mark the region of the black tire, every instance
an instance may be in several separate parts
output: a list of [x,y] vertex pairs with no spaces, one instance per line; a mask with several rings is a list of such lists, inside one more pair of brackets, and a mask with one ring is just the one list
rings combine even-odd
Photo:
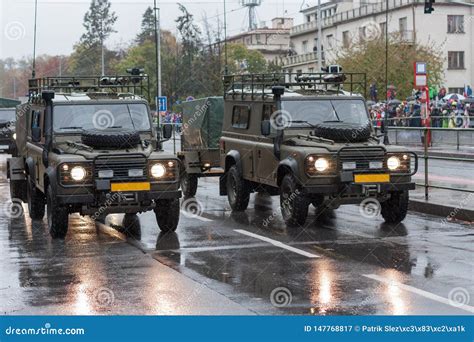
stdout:
[[43,218],[45,214],[45,198],[43,194],[37,189],[33,180],[28,176],[27,185],[27,199],[29,215],[32,220],[39,220]]
[[406,191],[398,192],[391,193],[390,198],[386,201],[381,203],[381,212],[382,216],[387,223],[399,223],[403,221],[407,215],[409,203],[409,193],[406,189]]
[[240,173],[236,165],[233,165],[228,171],[226,175],[226,183],[228,199],[230,206],[233,211],[245,211],[248,207],[250,196],[250,186],[247,181],[242,178]]
[[280,203],[282,215],[285,222],[288,226],[303,226],[305,223],[308,215],[309,205],[310,203],[308,199],[302,192],[293,175],[287,173],[283,179],[280,188]]
[[185,171],[184,171],[181,176],[181,187],[183,194],[186,198],[193,197],[195,197],[197,191],[198,183],[198,179],[197,175],[193,174],[189,174]]
[[314,131],[314,134],[319,137],[332,140],[339,143],[356,142],[363,142],[367,141],[370,137],[372,132],[370,125],[358,125],[350,124],[339,122],[329,122],[327,123],[322,123],[317,125]]
[[101,130],[97,129],[91,130],[86,131],[82,133],[81,138],[82,143],[88,146],[95,148],[120,149],[127,148],[131,148],[135,147],[141,143],[140,136],[138,132],[132,130],[122,129],[117,129],[109,128],[111,129]]
[[48,185],[46,196],[47,208],[47,218],[49,231],[52,238],[57,239],[63,239],[67,235],[68,227],[68,211],[66,207],[60,206],[57,202],[57,197],[54,193],[51,185]]
[[171,200],[160,200],[156,201],[155,215],[159,227],[161,231],[166,232],[174,232],[177,228],[179,222],[180,212],[180,204],[179,199],[173,199]]
[[136,239],[140,239],[141,237],[141,226],[140,221],[137,215],[138,214],[128,213],[126,214],[125,214],[122,222],[123,232],[127,237],[131,237]]
[[27,201],[27,185],[26,181],[22,180],[10,180],[10,192],[11,200],[18,200],[23,201],[21,202]]

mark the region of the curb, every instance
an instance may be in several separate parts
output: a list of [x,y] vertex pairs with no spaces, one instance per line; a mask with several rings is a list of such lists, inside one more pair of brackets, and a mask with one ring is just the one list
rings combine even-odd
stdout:
[[474,210],[463,208],[443,205],[429,202],[421,200],[409,200],[409,210],[421,213],[442,217],[444,218],[443,221],[452,219],[470,222],[474,222]]

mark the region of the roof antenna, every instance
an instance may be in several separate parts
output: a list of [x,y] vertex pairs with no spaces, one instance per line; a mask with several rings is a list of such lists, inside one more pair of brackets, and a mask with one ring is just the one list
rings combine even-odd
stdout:
[[36,75],[36,71],[35,69],[36,65],[35,61],[36,51],[36,40],[37,22],[37,0],[35,0],[35,6],[34,25],[34,38],[33,51],[32,78],[34,79]]

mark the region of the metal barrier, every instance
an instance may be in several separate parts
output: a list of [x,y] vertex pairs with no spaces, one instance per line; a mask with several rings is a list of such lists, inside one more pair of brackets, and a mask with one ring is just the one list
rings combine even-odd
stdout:
[[[437,160],[460,161],[470,163],[474,163],[474,158],[460,158],[436,156],[430,156],[429,153],[430,134],[437,131],[452,132],[457,132],[457,150],[459,150],[459,132],[470,132],[474,134],[474,128],[452,128],[418,127],[411,127],[389,126],[387,128],[387,132],[392,130],[399,131],[417,131],[422,132],[423,155],[421,157],[424,161],[424,169],[425,173],[424,178],[424,183],[418,183],[416,184],[425,188],[425,198],[428,199],[429,193],[429,188],[432,188],[465,192],[474,193],[474,190],[464,189],[452,187],[429,184],[429,159]],[[395,145],[397,145],[399,141],[395,141]]]

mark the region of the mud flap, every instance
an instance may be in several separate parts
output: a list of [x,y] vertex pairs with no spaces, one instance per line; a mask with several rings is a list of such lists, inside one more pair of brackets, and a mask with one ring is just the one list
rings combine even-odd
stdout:
[[12,199],[19,199],[26,203],[27,199],[27,181],[24,170],[24,162],[23,158],[19,157],[12,158],[7,158],[7,177],[10,182],[10,194]]
[[226,196],[227,194],[226,176],[226,174],[225,174],[219,177],[219,192],[220,196]]

